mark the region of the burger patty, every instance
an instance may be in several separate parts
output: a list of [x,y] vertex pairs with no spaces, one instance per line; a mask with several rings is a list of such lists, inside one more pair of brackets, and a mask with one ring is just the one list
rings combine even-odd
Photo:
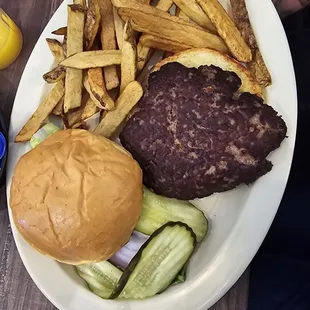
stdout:
[[122,144],[134,157],[139,163],[143,171],[145,185],[158,194],[169,197],[185,200],[205,197],[217,192],[223,192],[234,188],[242,183],[250,184],[272,169],[272,163],[266,159],[269,153],[279,147],[287,132],[286,124],[273,108],[263,103],[262,99],[249,93],[235,94],[241,85],[241,81],[235,73],[222,70],[214,66],[202,66],[197,69],[193,68],[187,68],[178,63],[169,63],[149,76],[148,89],[127,122],[120,136]]

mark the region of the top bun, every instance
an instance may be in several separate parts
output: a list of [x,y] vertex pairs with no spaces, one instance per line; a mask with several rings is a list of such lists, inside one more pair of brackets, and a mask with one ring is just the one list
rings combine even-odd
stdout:
[[50,136],[38,146],[21,157],[15,169],[11,187],[10,204],[16,227],[27,242],[42,253],[61,262],[75,265],[85,263],[107,260],[125,244],[129,239],[140,215],[142,202],[142,171],[137,163],[128,152],[118,145],[105,138],[86,131],[77,129],[60,131]]

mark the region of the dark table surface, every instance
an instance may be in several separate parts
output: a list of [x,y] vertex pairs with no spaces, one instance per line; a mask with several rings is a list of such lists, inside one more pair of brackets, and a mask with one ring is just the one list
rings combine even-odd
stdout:
[[[33,282],[23,265],[15,245],[8,218],[7,209],[5,186],[0,189],[0,310],[47,310],[56,309],[42,294]],[[15,95],[24,67],[33,48],[43,29],[62,1],[63,0],[0,0],[0,7],[5,10],[22,30],[24,38],[24,44],[22,52],[20,56],[15,63],[5,70],[0,71],[0,106],[8,124]],[[231,290],[211,309],[213,310],[247,310],[248,292],[249,274],[248,270],[239,280]]]

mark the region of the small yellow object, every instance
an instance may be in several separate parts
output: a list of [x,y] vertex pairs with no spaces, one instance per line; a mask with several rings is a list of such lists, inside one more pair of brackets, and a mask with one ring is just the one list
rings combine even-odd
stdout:
[[0,70],[5,68],[14,62],[19,55],[23,44],[22,33],[16,25],[4,11],[0,7]]

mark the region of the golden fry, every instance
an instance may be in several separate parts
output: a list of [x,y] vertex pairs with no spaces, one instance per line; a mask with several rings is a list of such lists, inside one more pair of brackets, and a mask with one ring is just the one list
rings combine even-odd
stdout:
[[133,81],[135,80],[136,72],[137,55],[136,48],[136,35],[131,26],[129,22],[127,22],[124,29],[122,50],[121,73],[121,79],[120,92],[122,93],[127,86]]
[[99,0],[88,0],[88,6],[84,28],[84,46],[85,50],[90,50],[92,47],[95,39],[98,32],[101,17],[100,12]]
[[[149,60],[152,56],[154,52],[150,47],[144,46],[141,42],[142,37],[143,39],[144,34],[142,34],[138,43],[137,48],[137,70],[138,72],[142,71],[144,67]],[[173,4],[173,0],[159,0],[158,5],[157,3],[156,8],[162,11],[166,12],[170,9]]]
[[156,6],[156,8],[162,11],[167,12],[169,11],[173,4],[173,0],[159,0],[159,1]]
[[115,30],[113,14],[113,7],[110,1],[111,0],[100,0],[101,22],[101,39],[102,49],[116,49],[116,45]]
[[57,104],[55,108],[53,109],[52,114],[58,116],[62,116],[63,114],[64,96]]
[[[110,0],[100,0],[101,22],[101,42],[103,50],[111,50],[116,49],[117,45],[116,40],[114,20],[113,13],[113,8],[112,4]],[[119,79],[117,73],[116,66],[110,66],[103,69],[106,86],[107,90],[110,90],[119,86]]]
[[[180,8],[176,7],[176,12],[175,16],[176,16],[188,23],[191,23],[193,25],[198,26],[198,24],[186,15]],[[216,30],[209,31],[213,33],[217,34],[216,33]],[[215,27],[213,28],[215,29]]]
[[[88,76],[85,76],[84,79],[84,83],[83,81],[84,87],[89,95],[91,99],[98,108],[102,109],[104,108],[104,104],[100,96],[97,95],[99,94],[94,94],[91,89],[88,78]],[[93,70],[100,69],[101,71],[101,68],[94,68],[89,70]]]
[[[43,75],[43,79],[48,83],[51,84],[56,83],[61,80],[65,78],[66,68],[63,67],[58,65],[55,68],[48,72]],[[56,63],[60,63],[61,61],[65,59],[64,51],[62,43],[61,43],[57,40],[48,38],[46,40],[51,51],[55,58]]]
[[23,142],[27,141],[38,131],[45,120],[48,116],[53,110],[64,95],[64,82],[60,80],[54,87],[39,106],[15,138],[15,142]]
[[[173,3],[173,1],[163,0],[158,2],[157,6],[155,7],[148,5],[143,4],[135,0],[111,0],[114,6],[119,9],[121,8],[125,9],[129,9],[143,12],[143,13],[160,17],[165,18],[170,20],[188,25],[189,23],[175,16],[173,16],[169,13],[166,11],[168,11],[170,7],[169,5]],[[123,20],[127,20],[130,18],[127,16],[121,16]],[[195,26],[200,29],[202,29],[199,25]],[[163,25],[157,24],[161,26]]]
[[65,89],[64,111],[66,113],[72,109],[80,106],[81,104],[82,88],[82,84],[83,74],[82,70],[71,68],[67,68],[66,73],[65,81],[65,85],[66,91]]
[[[133,29],[140,32],[144,32],[156,36],[162,37],[166,39],[195,47],[207,47],[226,53],[228,52],[227,47],[221,38],[213,34],[198,28],[191,24],[187,24],[177,17],[168,17],[164,18],[161,16],[163,12],[157,9],[156,14],[150,14],[126,8],[121,8],[117,11],[122,17],[130,19]],[[157,26],[161,24],[161,28]],[[161,12],[158,15],[157,12]]]
[[236,26],[240,32],[241,35],[245,41],[249,46],[251,49],[255,49],[257,45],[254,33],[251,27],[251,26],[248,14],[244,0],[230,0],[232,11],[234,21]]
[[65,60],[60,63],[60,65],[71,68],[81,69],[85,69],[99,67],[104,67],[118,64],[117,65],[121,64],[121,60],[122,52],[118,50],[100,50],[96,51],[91,51],[78,53],[65,59]]
[[118,14],[117,11],[117,10],[114,6],[113,9],[113,13],[115,29],[117,44],[119,49],[122,50],[123,39],[123,35],[125,23]]
[[86,102],[84,108],[82,109],[81,120],[81,121],[85,120],[89,118],[95,114],[99,112],[99,110],[98,108],[93,101],[92,101],[90,97]]
[[146,34],[142,36],[141,37],[141,41],[142,45],[147,47],[152,48],[163,50],[169,52],[176,53],[185,50],[193,48],[193,47],[189,45],[183,44],[163,38],[154,36],[152,35]]
[[270,73],[267,68],[259,49],[257,47],[253,52],[253,61],[249,63],[249,66],[252,73],[258,84],[262,85],[266,87],[272,84],[272,81]]
[[[139,40],[137,47],[137,71],[139,72],[142,70],[153,54],[154,51],[149,47],[143,46],[142,42],[141,44],[141,39],[143,38],[144,34],[142,34]],[[170,9],[173,4],[173,0],[159,0],[158,5],[157,3],[156,8],[165,12],[166,12]]]
[[211,31],[213,33],[217,33],[217,32],[213,24],[209,18],[200,7],[195,0],[173,0],[174,2],[181,10],[183,12],[192,20],[202,27],[207,29]]
[[[67,45],[67,49],[66,53],[68,57],[69,56],[83,51],[83,41],[84,19],[84,10],[82,6],[77,4],[68,6],[68,26]],[[83,75],[81,70],[73,69],[68,67],[66,74],[65,90],[64,111],[66,113],[71,109],[81,106],[82,88],[82,81]]]
[[83,50],[83,41],[84,19],[84,11],[80,5],[69,5],[68,8],[68,22],[67,45],[67,55],[70,56],[76,53],[82,52]]
[[152,56],[154,52],[150,47],[144,46],[141,42],[141,40],[144,35],[145,34],[142,34],[138,43],[137,48],[137,70],[138,72],[142,71],[144,67],[149,60]]
[[100,122],[98,126],[95,128],[94,133],[102,135],[108,138],[114,134],[125,119],[132,109],[137,103],[143,95],[143,90],[141,86],[137,81],[132,81],[126,88],[119,97],[116,102],[116,108],[106,114]]
[[59,65],[55,67],[55,68],[48,72],[43,75],[43,78],[47,83],[52,84],[56,83],[59,81],[64,79],[66,75],[66,68],[65,68],[62,66]]
[[67,115],[67,119],[66,120],[68,129],[69,128],[71,128],[87,119],[97,113],[99,110],[95,103],[93,101],[88,95],[82,102],[82,103],[81,107],[69,112]]
[[111,110],[114,108],[114,102],[110,96],[109,95],[106,89],[102,72],[102,68],[92,68],[88,70],[88,75],[84,80],[84,86],[90,95],[90,96],[94,102],[100,109],[104,109]]
[[253,57],[253,61],[249,65],[250,68],[253,75],[259,84],[266,87],[271,84],[271,76],[266,66],[262,56],[259,50],[257,43],[250,21],[247,10],[246,5],[244,0],[231,0],[231,4],[233,16],[235,23],[241,34],[243,38],[250,47],[252,51]]
[[231,53],[238,61],[245,62],[250,62],[252,59],[252,55],[251,51],[249,47],[242,37],[239,31],[236,27],[232,20],[227,13],[220,3],[216,0],[196,0],[203,10],[208,16],[216,28],[218,33],[226,43]]
[[175,16],[176,16],[187,22],[191,22],[191,19],[178,7],[176,7],[176,12]]
[[63,27],[59,28],[56,30],[52,32],[52,34],[57,35],[67,35],[67,27]]
[[109,90],[116,88],[118,85],[119,87],[119,79],[117,73],[116,67],[113,65],[111,66],[110,66],[103,68],[104,73],[104,77],[106,81],[106,88]]
[[58,40],[47,38],[46,40],[51,51],[55,59],[56,63],[60,63],[61,61],[65,59],[65,57],[62,44]]
[[67,57],[67,35],[65,35],[63,40],[63,44],[61,45],[63,45],[63,49],[65,57]]
[[73,2],[75,5],[79,5],[84,9],[86,9],[86,0],[73,0]]

